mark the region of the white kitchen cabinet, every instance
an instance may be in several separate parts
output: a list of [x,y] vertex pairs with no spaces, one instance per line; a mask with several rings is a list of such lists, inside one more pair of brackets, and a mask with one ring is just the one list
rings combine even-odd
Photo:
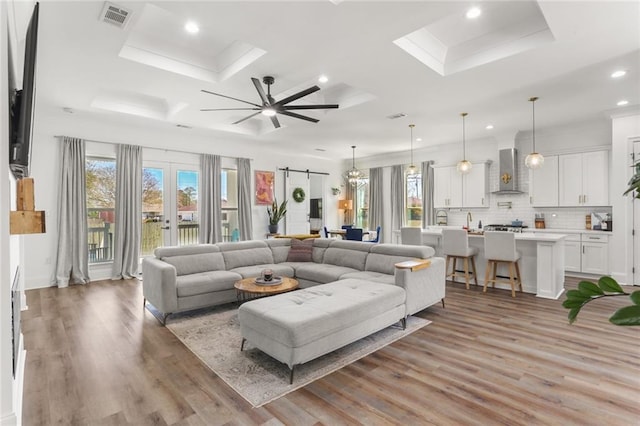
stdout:
[[559,179],[559,206],[605,206],[609,205],[608,189],[609,185],[609,151],[595,151],[585,153],[560,155],[558,161]]
[[539,169],[531,169],[529,172],[530,183],[529,187],[530,195],[530,202],[533,206],[540,207],[553,207],[558,206],[559,200],[559,179],[558,156],[546,156],[543,167]]
[[474,208],[489,207],[489,163],[477,163],[479,164],[474,164],[469,174],[463,176],[463,198],[462,205],[463,207]]
[[602,275],[609,275],[608,258],[608,236],[582,234],[582,240],[581,244],[582,248],[582,257],[581,272],[586,273]]
[[577,272],[581,272],[581,260],[582,256],[581,239],[579,234],[571,234],[566,237],[565,242],[565,271]]
[[449,167],[434,167],[434,208],[447,208],[462,207],[462,176],[453,165]]
[[460,174],[455,166],[443,167],[434,167],[434,208],[476,208],[489,206],[489,163],[474,163],[470,172],[465,175]]

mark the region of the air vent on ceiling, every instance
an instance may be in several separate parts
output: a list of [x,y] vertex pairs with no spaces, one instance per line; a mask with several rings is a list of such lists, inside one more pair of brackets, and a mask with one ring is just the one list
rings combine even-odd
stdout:
[[395,113],[397,114],[393,114],[386,117],[389,119],[397,119],[402,118],[407,116],[407,114],[403,113]]
[[176,127],[181,128],[188,129],[192,129],[192,127],[187,125],[181,124],[176,124]]
[[116,26],[120,28],[124,28],[127,24],[130,18],[131,10],[126,9],[114,4],[106,1],[104,6],[99,19],[104,22],[106,22]]

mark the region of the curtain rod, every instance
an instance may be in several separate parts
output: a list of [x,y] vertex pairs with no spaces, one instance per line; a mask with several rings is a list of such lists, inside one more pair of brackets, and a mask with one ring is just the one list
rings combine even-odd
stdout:
[[[144,148],[153,149],[163,151],[169,151],[181,153],[192,154],[197,155],[202,153],[190,151],[179,150],[175,149],[161,148],[142,145],[138,145]],[[58,138],[69,137],[83,140],[89,142],[108,144],[117,145],[124,144],[117,142],[101,141],[83,138],[77,138],[72,136],[62,135],[56,135],[53,137]],[[247,157],[235,157],[229,156],[219,155],[220,157],[232,159],[243,158]],[[255,160],[253,158],[249,158],[250,162]],[[217,155],[216,153],[212,155]]]
[[290,172],[306,173],[309,177],[310,174],[325,175],[330,175],[329,173],[325,172],[318,172],[310,171],[309,169],[303,170],[289,169],[291,168],[288,167],[284,168],[280,168],[277,170],[286,172],[287,178]]

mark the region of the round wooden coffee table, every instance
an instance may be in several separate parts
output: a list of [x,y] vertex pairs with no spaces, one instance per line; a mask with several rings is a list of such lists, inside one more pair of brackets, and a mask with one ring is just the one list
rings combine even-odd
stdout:
[[256,283],[256,277],[251,278],[246,278],[235,282],[234,286],[236,289],[238,302],[242,302],[257,298],[278,294],[294,290],[299,286],[298,281],[292,278],[286,277],[281,277],[282,281],[280,284],[274,285],[261,285]]

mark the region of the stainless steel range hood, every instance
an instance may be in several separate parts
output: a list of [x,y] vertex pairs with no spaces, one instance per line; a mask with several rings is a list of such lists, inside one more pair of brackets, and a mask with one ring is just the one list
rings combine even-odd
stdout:
[[499,151],[499,190],[491,192],[494,194],[522,194],[518,186],[518,173],[517,150],[513,147],[508,149],[503,149]]

